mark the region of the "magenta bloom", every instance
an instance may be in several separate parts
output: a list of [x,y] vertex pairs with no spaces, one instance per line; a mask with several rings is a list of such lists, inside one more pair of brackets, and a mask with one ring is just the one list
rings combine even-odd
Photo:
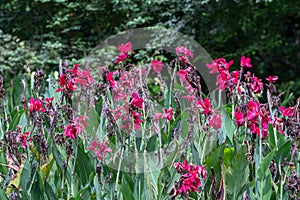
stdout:
[[86,149],[93,151],[97,156],[97,157],[101,162],[105,156],[108,153],[113,151],[108,147],[107,148],[108,142],[105,142],[101,143],[100,141],[94,140],[90,143],[92,144]]
[[132,99],[130,103],[131,105],[131,106],[140,108],[141,110],[143,107],[143,103],[145,101],[141,98],[139,98],[137,93],[135,91],[132,95]]
[[43,108],[43,104],[39,99],[38,97],[35,101],[33,97],[31,97],[30,100],[30,112],[34,112],[36,111],[43,112],[47,111]]
[[240,64],[242,68],[243,67],[252,68],[252,64],[251,63],[250,64],[251,60],[250,58],[246,58],[245,56],[242,56],[240,60]]
[[209,120],[209,121],[208,125],[212,127],[216,130],[220,129],[222,127],[222,123],[221,116],[220,114],[213,114]]
[[77,138],[77,134],[78,136],[82,131],[82,126],[78,123],[73,123],[71,124],[70,124],[66,127],[64,131],[65,135],[68,138],[75,139]]
[[70,72],[72,72],[72,76],[77,76],[80,71],[79,66],[82,64],[75,64],[73,69],[71,70],[67,70]]
[[108,72],[107,76],[107,80],[111,85],[114,89],[116,85],[116,83],[113,77],[114,73],[115,72]]
[[152,68],[155,72],[160,73],[162,69],[163,64],[164,63],[157,60],[153,60],[151,63]]
[[258,102],[252,101],[248,101],[247,107],[249,108],[247,115],[248,120],[251,120],[256,117],[259,116],[260,112],[260,107]]
[[134,119],[134,128],[135,130],[139,130],[140,128],[140,123],[144,121],[141,119],[142,114],[138,113],[134,111],[131,111],[132,115]]
[[64,74],[62,74],[60,78],[60,82],[59,83],[61,87],[62,88],[58,88],[56,91],[56,92],[60,92],[64,90],[64,91],[68,92],[73,91],[77,88],[76,87],[74,83],[74,79],[68,80],[66,78]]
[[129,59],[129,55],[126,53],[121,53],[118,57],[117,55],[115,62],[114,60],[114,64],[119,64],[117,63],[124,62],[128,57]]
[[94,81],[93,77],[92,76],[90,71],[86,70],[79,70],[77,73],[77,75],[78,77],[74,79],[74,83],[78,83],[81,84],[82,89],[86,89],[86,87],[91,85]]
[[177,72],[177,76],[178,74],[181,78],[181,81],[184,82],[186,81],[186,77],[187,71],[185,70],[180,70]]
[[293,116],[294,112],[294,108],[292,107],[286,108],[282,106],[280,106],[279,109],[285,117],[289,117]]
[[244,114],[238,111],[234,113],[234,114],[236,121],[236,126],[239,126],[244,125],[245,119],[244,118]]
[[203,187],[203,185],[201,179],[205,179],[207,178],[207,174],[206,169],[202,166],[197,166],[193,164],[188,164],[187,160],[183,160],[185,161],[183,163],[177,162],[174,163],[174,166],[177,172],[181,174],[179,181],[175,181],[175,183],[171,193],[172,196],[175,197],[180,194],[188,194],[191,192],[199,192],[199,187]]
[[168,108],[170,109],[163,108],[164,112],[163,117],[170,121],[172,120],[173,114],[173,108]]
[[250,85],[250,90],[256,94],[260,94],[263,90],[263,84],[261,80],[262,79],[260,79],[253,75],[251,78],[252,82]]
[[118,50],[122,53],[127,53],[131,52],[132,54],[132,43],[131,42],[127,42],[129,43],[121,44],[118,46]]
[[274,83],[278,80],[278,76],[268,76],[270,77],[266,78],[266,80],[272,83]]
[[192,51],[182,46],[180,46],[176,48],[176,54],[179,56],[190,56],[188,57],[193,58],[193,54]]
[[29,135],[29,132],[24,132],[24,133],[17,136],[17,141],[20,142],[21,140],[22,144],[22,148],[26,148],[27,146],[27,139]]
[[203,113],[206,115],[208,115],[212,113],[212,110],[210,106],[211,106],[210,104],[210,100],[208,98],[204,98],[204,99],[202,102],[200,99],[197,103],[198,108],[202,108],[203,109]]

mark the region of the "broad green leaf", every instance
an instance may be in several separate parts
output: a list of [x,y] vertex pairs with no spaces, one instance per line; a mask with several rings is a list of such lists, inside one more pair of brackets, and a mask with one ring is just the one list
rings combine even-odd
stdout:
[[47,196],[48,200],[55,200],[57,199],[57,195],[56,194],[53,190],[49,183],[46,181],[45,180],[44,184],[46,196]]
[[0,199],[3,200],[8,200],[8,199],[4,191],[0,189]]
[[223,162],[225,166],[229,167],[231,164],[231,162],[234,156],[234,148],[225,148],[224,151],[223,158]]
[[31,164],[29,160],[26,160],[20,177],[20,183],[19,188],[22,189],[22,194],[25,195],[26,195],[28,189],[32,178],[32,168]]
[[[230,117],[227,115],[225,111],[222,111],[222,130],[225,135],[226,135],[225,137],[223,136],[222,138],[229,138],[229,139],[231,143],[232,145],[233,143],[233,135],[235,131],[236,127],[237,128],[234,124]],[[219,141],[219,144],[223,142],[225,141]]]
[[52,150],[53,156],[55,160],[57,166],[62,170],[64,170],[64,163],[63,161],[64,159],[60,152],[59,152],[55,146],[53,146]]
[[224,173],[225,177],[225,186],[231,197],[231,199],[241,199],[239,198],[242,193],[246,183],[247,183],[249,172],[248,162],[246,156],[245,157],[246,151],[246,146],[242,146],[233,159],[230,167],[228,167],[223,164]]
[[158,146],[158,144],[157,135],[152,135],[154,136],[151,136],[147,143],[147,147],[146,148],[147,152],[152,152],[157,150]]
[[91,164],[91,159],[87,153],[82,149],[81,145],[78,145],[78,152],[76,161],[75,166],[75,170],[78,175],[80,180],[80,184],[83,185],[84,185],[88,184],[90,175],[93,171],[93,167]]
[[268,155],[263,158],[259,166],[258,171],[258,176],[257,178],[261,180],[263,180],[263,179],[266,174],[266,172],[269,167],[271,161],[274,155],[275,151],[275,149],[272,151],[271,151]]
[[54,161],[53,154],[50,154],[50,155],[47,162],[42,165],[41,167],[41,171],[43,179],[46,179],[48,176],[53,165]]

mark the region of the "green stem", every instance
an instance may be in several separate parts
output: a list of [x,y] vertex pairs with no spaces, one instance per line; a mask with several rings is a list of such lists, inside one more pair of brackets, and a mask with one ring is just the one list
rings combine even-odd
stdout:
[[74,196],[76,192],[75,191],[75,168],[78,152],[78,137],[75,141],[75,149],[74,162],[72,167],[73,167],[72,171],[72,175],[71,190],[71,196]]
[[120,172],[121,165],[123,158],[124,148],[126,147],[122,147],[121,155],[119,161],[118,169],[117,174],[115,185],[115,192],[119,191],[118,190],[118,184]]

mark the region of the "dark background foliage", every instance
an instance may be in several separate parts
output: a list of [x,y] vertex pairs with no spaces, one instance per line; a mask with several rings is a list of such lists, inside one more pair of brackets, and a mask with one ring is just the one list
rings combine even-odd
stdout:
[[116,0],[101,0],[77,1],[55,0],[36,0],[32,1],[18,0],[2,0],[0,7],[0,68],[4,69],[5,77],[8,78],[23,70],[23,66],[27,63],[36,68],[53,69],[57,70],[59,59],[67,59],[75,63],[106,38],[123,30],[133,28],[160,25],[177,30],[192,37],[202,45],[213,58],[222,57],[229,59],[234,59],[237,63],[242,54],[252,58],[253,70],[260,77],[278,74],[284,90],[289,87],[296,91],[300,86],[298,76],[300,69],[300,11],[300,4],[295,1],[278,0],[274,1],[255,1],[223,0],[219,1],[209,0],[205,1],[151,0],[128,0],[124,1]]

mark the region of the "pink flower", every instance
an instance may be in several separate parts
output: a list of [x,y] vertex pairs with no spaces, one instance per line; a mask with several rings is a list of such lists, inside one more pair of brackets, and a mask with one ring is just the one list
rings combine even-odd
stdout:
[[163,108],[164,112],[163,117],[170,121],[172,120],[173,114],[173,108],[168,108],[170,109]]
[[71,70],[67,70],[70,72],[72,72],[72,76],[77,76],[79,71],[80,71],[79,66],[82,64],[75,64],[73,69]]
[[131,105],[131,106],[140,108],[141,110],[143,107],[143,103],[145,101],[141,98],[139,98],[137,93],[135,91],[132,95],[132,99],[130,103]]
[[185,95],[187,96],[182,96],[183,99],[187,99],[190,103],[191,102],[195,99],[197,98],[193,95]]
[[112,88],[115,88],[116,84],[116,83],[113,77],[114,73],[115,72],[108,72],[107,77],[107,81],[111,84]]
[[294,112],[294,108],[292,107],[286,108],[282,106],[280,106],[279,109],[285,117],[289,117],[293,116]]
[[210,100],[208,98],[204,98],[204,99],[203,101],[199,100],[197,103],[198,108],[202,108],[203,109],[203,113],[206,115],[208,115],[212,113],[212,109],[210,107]]
[[73,91],[77,88],[76,87],[74,84],[74,79],[68,80],[66,78],[64,74],[62,74],[60,78],[59,84],[61,84],[59,85],[63,87],[57,89],[56,92],[60,92],[64,90],[64,91],[68,92]]
[[86,87],[91,85],[94,81],[94,80],[90,72],[91,71],[85,70],[79,70],[77,73],[78,77],[74,79],[74,83],[79,83],[83,89],[86,89]]
[[256,94],[260,94],[263,90],[263,83],[260,81],[262,80],[253,75],[254,76],[250,77],[252,81],[252,83],[250,85],[250,90]]
[[105,157],[107,153],[112,152],[112,151],[108,146],[107,148],[108,142],[99,143],[101,142],[94,139],[91,143],[91,144],[87,149],[87,150],[91,150],[92,151],[96,154],[98,159],[101,161],[102,161],[104,157]]
[[220,114],[213,114],[211,118],[210,117],[208,125],[212,127],[216,130],[220,129],[222,127],[222,123],[221,116]]
[[210,71],[211,74],[216,74],[221,72],[219,71],[228,71],[230,67],[234,62],[235,61],[231,60],[228,62],[227,63],[226,59],[222,58],[218,58],[214,60],[213,61],[211,64],[206,64],[207,68],[211,70]]
[[246,58],[245,56],[242,56],[240,60],[240,64],[242,68],[243,67],[252,68],[252,64],[251,63],[250,64],[251,60],[250,58]]
[[142,114],[138,113],[134,111],[131,111],[132,114],[134,119],[134,128],[135,130],[139,130],[140,128],[140,123],[144,121],[141,119]]
[[249,108],[248,113],[247,111],[247,116],[248,120],[251,120],[256,117],[260,114],[260,110],[259,103],[254,101],[250,101],[252,100],[248,101],[247,107]]
[[24,133],[17,136],[17,141],[19,141],[17,142],[22,141],[22,148],[26,148],[27,146],[27,139],[29,135],[29,132],[24,132]]
[[182,46],[180,46],[176,48],[176,54],[179,56],[190,56],[188,57],[193,58],[193,53],[191,52],[192,51]]
[[129,59],[129,55],[126,53],[121,53],[118,57],[117,55],[115,62],[114,60],[114,64],[119,64],[117,63],[124,62],[128,57]]
[[127,42],[129,43],[121,44],[118,46],[118,50],[122,53],[127,53],[131,52],[132,54],[132,43],[131,42]]
[[82,131],[82,126],[78,123],[73,123],[71,124],[70,124],[66,127],[64,131],[65,135],[68,138],[75,139],[77,138],[77,134],[78,136]]
[[35,101],[33,97],[31,97],[30,100],[30,112],[34,112],[36,111],[40,112],[44,112],[47,110],[43,108],[43,104],[39,99],[38,97]]
[[163,63],[157,60],[153,60],[151,63],[151,65],[153,69],[155,72],[160,73],[160,72],[162,69],[162,67]]
[[172,196],[175,197],[180,194],[188,194],[191,192],[199,192],[199,187],[203,187],[201,180],[202,179],[206,180],[207,176],[207,173],[204,167],[205,166],[197,166],[192,164],[188,164],[187,160],[183,160],[185,161],[183,163],[177,162],[174,163],[174,166],[177,172],[181,174],[181,176],[179,179],[179,181],[175,181],[175,183],[171,193]]
[[177,72],[177,76],[178,74],[181,78],[181,81],[184,82],[186,81],[186,77],[187,71],[185,70],[180,70]]
[[236,121],[236,126],[240,126],[244,124],[245,120],[244,118],[244,114],[238,111],[234,113],[234,114]]
[[278,76],[269,76],[269,77],[265,79],[268,81],[274,83],[278,80]]

